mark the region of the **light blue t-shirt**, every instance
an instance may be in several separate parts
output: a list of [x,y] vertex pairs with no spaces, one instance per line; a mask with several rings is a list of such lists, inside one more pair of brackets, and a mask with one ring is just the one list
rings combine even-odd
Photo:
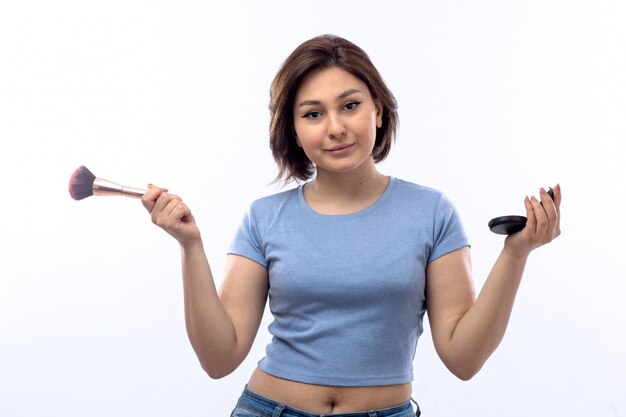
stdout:
[[469,244],[456,210],[448,199],[439,191],[391,177],[385,192],[374,204],[359,212],[343,215],[323,215],[312,210],[304,199],[302,186],[253,201],[228,252],[246,257],[268,268],[269,280],[269,306],[274,318],[268,329],[274,337],[266,349],[266,355],[259,363],[260,369],[277,377],[306,383],[342,386],[365,386],[407,383],[413,380],[413,362],[417,341],[423,330],[422,323],[425,307],[425,272],[428,262]]

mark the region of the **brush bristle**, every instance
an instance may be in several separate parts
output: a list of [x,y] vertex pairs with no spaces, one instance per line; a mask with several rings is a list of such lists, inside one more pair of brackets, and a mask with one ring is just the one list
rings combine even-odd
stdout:
[[71,176],[69,184],[69,192],[72,198],[76,200],[80,200],[93,195],[93,183],[96,178],[94,174],[88,169],[84,166],[80,166],[75,170]]

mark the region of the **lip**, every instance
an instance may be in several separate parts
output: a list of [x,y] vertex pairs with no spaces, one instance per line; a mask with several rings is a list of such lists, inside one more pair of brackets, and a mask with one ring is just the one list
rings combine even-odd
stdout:
[[327,150],[327,152],[334,153],[339,153],[343,152],[348,151],[355,145],[353,144],[343,144],[334,147]]

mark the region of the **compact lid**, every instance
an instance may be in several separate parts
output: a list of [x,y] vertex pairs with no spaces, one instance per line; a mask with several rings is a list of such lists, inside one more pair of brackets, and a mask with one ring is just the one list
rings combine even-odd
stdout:
[[502,216],[494,218],[489,221],[488,225],[491,231],[497,234],[505,235],[509,235],[520,231],[524,228],[527,222],[527,218],[525,216],[512,215],[508,216]]

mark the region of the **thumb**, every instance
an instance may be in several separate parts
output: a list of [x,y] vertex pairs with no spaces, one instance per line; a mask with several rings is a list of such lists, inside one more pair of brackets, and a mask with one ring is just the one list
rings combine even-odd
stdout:
[[156,200],[158,199],[160,195],[168,191],[169,190],[158,187],[153,184],[149,183],[148,186],[148,190],[141,198],[142,203],[148,212],[152,212],[153,209],[156,204]]

